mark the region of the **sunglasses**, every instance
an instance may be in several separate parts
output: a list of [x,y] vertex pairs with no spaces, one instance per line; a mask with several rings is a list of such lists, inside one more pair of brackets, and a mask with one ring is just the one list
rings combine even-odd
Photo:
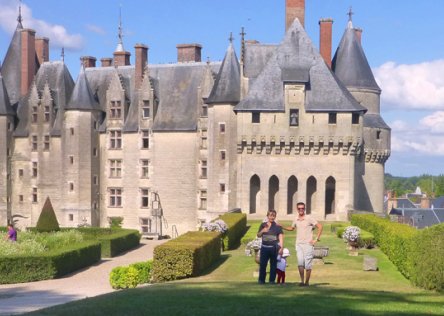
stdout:
[[299,207],[296,209],[301,210],[305,210],[305,208],[304,207],[300,208]]

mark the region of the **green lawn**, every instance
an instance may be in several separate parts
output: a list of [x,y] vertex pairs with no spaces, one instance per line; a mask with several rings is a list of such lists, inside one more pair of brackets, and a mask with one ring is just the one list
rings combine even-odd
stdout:
[[[286,232],[285,245],[291,252],[287,274],[287,282],[286,286],[272,285],[257,285],[257,278],[253,276],[257,266],[252,257],[246,257],[243,245],[236,250],[224,252],[218,265],[204,275],[199,277],[167,283],[150,285],[131,290],[117,291],[113,293],[66,304],[30,313],[30,315],[179,315],[347,315],[444,315],[444,294],[422,290],[414,287],[405,279],[378,249],[361,250],[358,256],[349,256],[343,241],[330,232],[330,226],[326,224],[320,245],[330,246],[330,254],[323,265],[314,266],[310,287],[298,288],[299,279],[294,248],[295,232]],[[368,254],[378,258],[379,271],[375,272],[362,271],[363,254]],[[252,226],[248,236],[254,236],[258,222],[249,222]]]

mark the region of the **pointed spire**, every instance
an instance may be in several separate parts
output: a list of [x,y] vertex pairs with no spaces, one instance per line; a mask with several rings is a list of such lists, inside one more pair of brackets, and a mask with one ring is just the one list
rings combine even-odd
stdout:
[[243,25],[241,28],[241,33],[238,35],[241,35],[241,53],[240,60],[242,64],[244,62],[245,52],[245,35],[246,35]]
[[234,39],[232,32],[230,32],[229,42],[232,44]]
[[64,52],[64,47],[62,47],[61,52],[61,61],[64,62],[65,53]]
[[352,8],[350,5],[349,12],[346,14],[350,17],[349,18],[348,22],[347,27],[351,29],[353,28],[352,17],[353,14],[354,16],[354,11],[353,13]]
[[18,1],[20,1],[19,8],[19,14],[17,18],[18,23],[22,28],[22,22],[23,20],[21,12],[21,0]]
[[87,78],[83,64],[81,62],[81,67],[71,98],[66,107],[66,110],[73,110],[96,111],[101,111],[100,106],[94,97],[89,84]]
[[119,41],[116,50],[116,52],[122,52],[124,51],[123,42],[123,34],[122,21],[121,10],[122,6],[120,4],[119,13],[119,18],[118,35]]

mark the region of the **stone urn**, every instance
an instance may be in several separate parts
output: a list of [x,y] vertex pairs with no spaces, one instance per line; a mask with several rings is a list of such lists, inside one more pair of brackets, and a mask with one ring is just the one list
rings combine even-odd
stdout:
[[359,244],[359,242],[357,241],[348,241],[348,245],[347,247],[350,256],[358,256]]
[[315,246],[314,249],[314,255],[313,253],[314,262],[317,264],[323,264],[324,262],[324,257],[327,257],[329,253],[329,247],[321,246]]

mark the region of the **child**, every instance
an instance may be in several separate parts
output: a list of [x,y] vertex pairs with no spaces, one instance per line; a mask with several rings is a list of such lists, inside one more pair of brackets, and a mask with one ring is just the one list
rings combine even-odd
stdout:
[[287,264],[287,262],[286,258],[291,255],[290,254],[289,250],[286,248],[285,249],[284,247],[282,256],[278,255],[277,261],[278,259],[277,266],[277,283],[280,284],[285,284],[285,272]]

